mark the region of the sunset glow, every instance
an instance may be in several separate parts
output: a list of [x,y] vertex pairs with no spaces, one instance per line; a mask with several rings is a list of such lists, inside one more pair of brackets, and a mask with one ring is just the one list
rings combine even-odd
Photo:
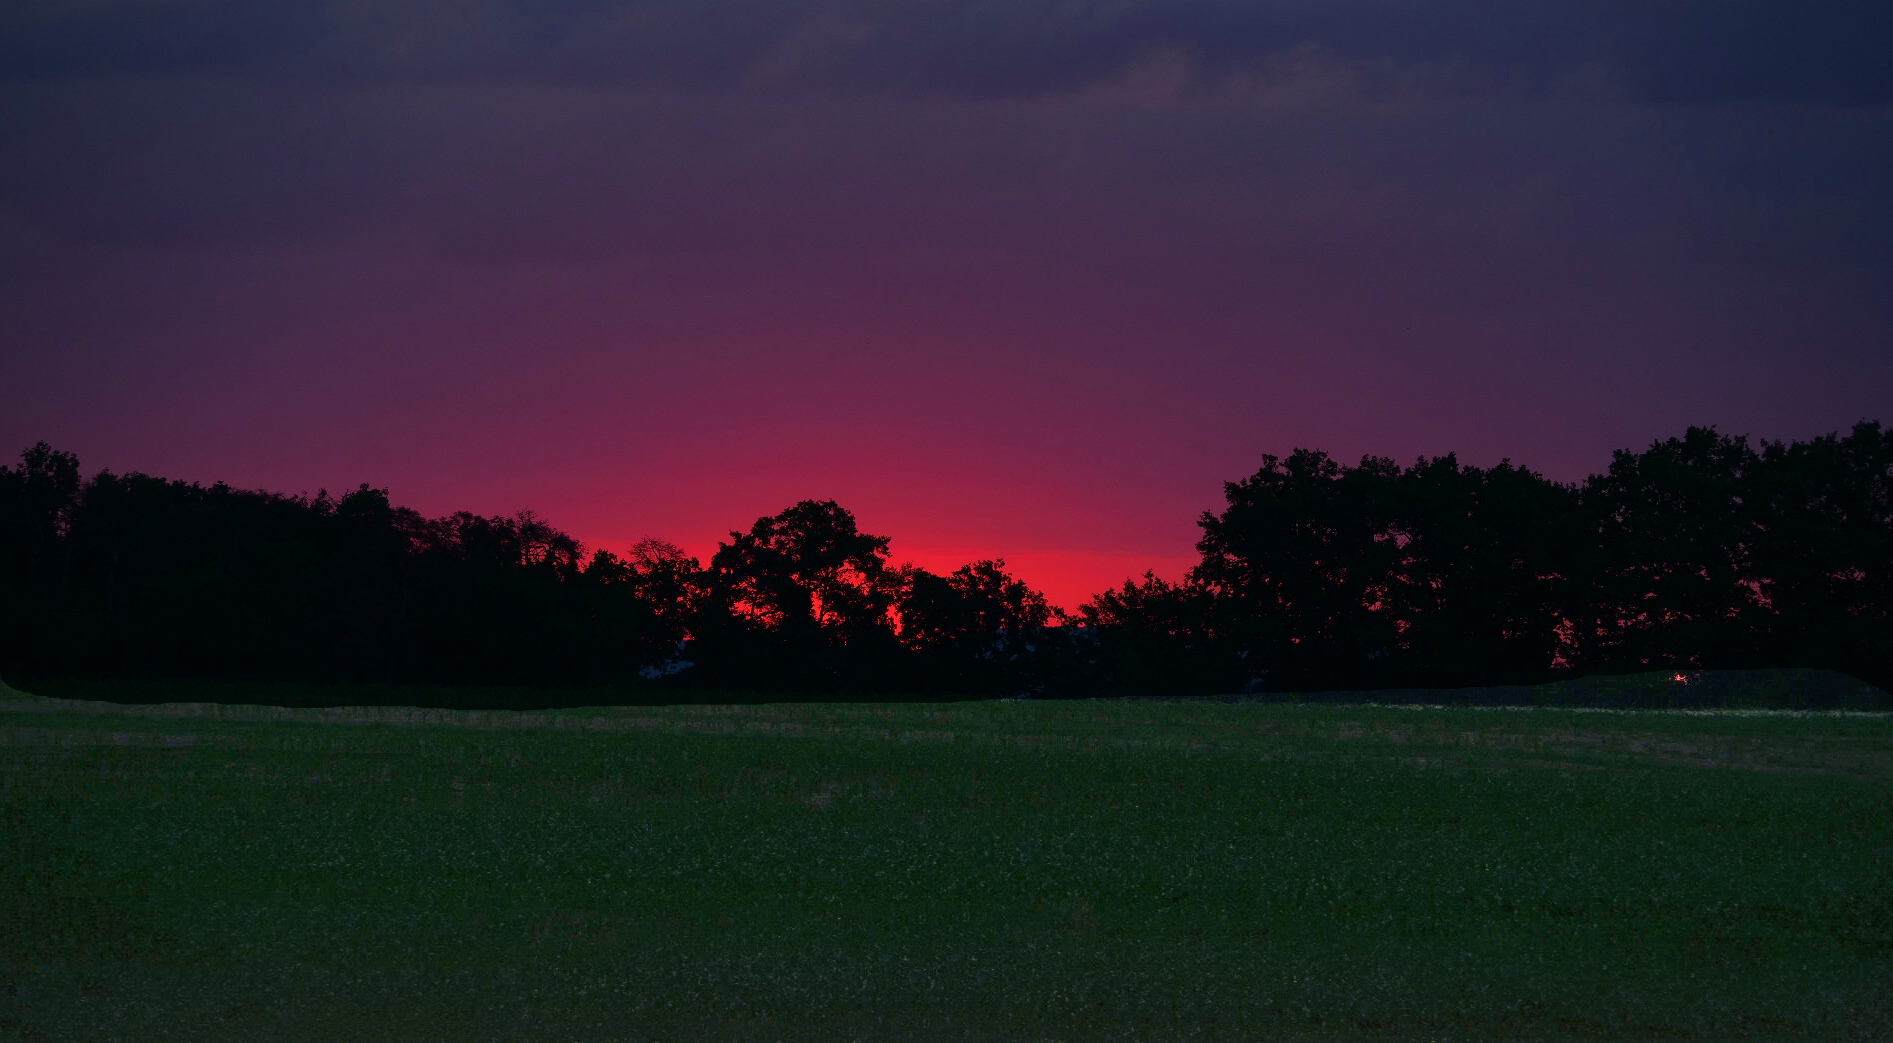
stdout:
[[[125,37],[140,20],[29,5],[0,19],[17,52],[0,126],[0,451],[47,440],[77,453],[85,466],[291,491],[373,484],[425,513],[534,511],[596,547],[660,535],[705,556],[726,533],[805,498],[835,498],[922,564],[1001,557],[1067,607],[1149,568],[1175,577],[1194,559],[1195,519],[1266,454],[1321,447],[1341,460],[1457,453],[1468,464],[1512,460],[1570,482],[1691,423],[1766,439],[1805,438],[1888,412],[1893,80],[1880,60],[1775,54],[1782,33],[1700,4],[1643,12],[1610,34],[1564,34],[1568,4],[1462,14],[1477,46],[1389,28],[1346,3],[1306,17],[1239,5],[1133,6],[1082,18],[1052,7],[942,9],[940,25],[864,7],[858,34],[838,34],[826,9],[734,1],[627,34],[635,3],[509,14],[464,39],[407,38],[399,1],[383,21],[246,22],[237,5],[208,3],[186,33]],[[1878,23],[1834,29],[1837,40],[1874,39]]]

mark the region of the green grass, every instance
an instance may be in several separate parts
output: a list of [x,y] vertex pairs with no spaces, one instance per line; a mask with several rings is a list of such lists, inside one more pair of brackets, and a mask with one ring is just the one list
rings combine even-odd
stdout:
[[[1893,712],[1893,695],[1848,675],[1816,668],[1755,670],[1694,671],[1682,676],[1666,671],[1577,677],[1545,684],[1445,690],[1340,691],[1227,697],[1260,703],[1387,704],[1436,703],[1475,705],[1656,709],[1701,708],[1775,708]],[[303,682],[272,682],[108,680],[22,682],[27,690],[44,695],[132,704],[202,702],[301,707],[366,706],[406,706],[525,710],[611,705],[670,705],[680,702],[749,704],[822,701],[881,701],[869,696],[842,698],[805,693],[715,692],[655,684],[544,688],[501,685],[454,687],[385,683],[326,684]]]
[[1399,1040],[1888,1039],[1893,985],[1893,718],[1133,702],[595,707],[532,713],[82,703],[23,697],[0,705],[0,855],[0,1039],[76,1040]]

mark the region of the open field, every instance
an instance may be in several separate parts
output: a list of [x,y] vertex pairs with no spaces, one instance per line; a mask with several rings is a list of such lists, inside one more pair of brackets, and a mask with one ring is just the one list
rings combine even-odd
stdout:
[[[1438,690],[1339,691],[1226,697],[1225,701],[1334,703],[1439,704],[1644,709],[1719,708],[1777,708],[1893,712],[1893,694],[1847,675],[1828,670],[1770,669],[1584,676],[1545,684]],[[130,704],[209,702],[293,707],[398,706],[525,710],[584,707],[726,702],[736,704],[837,701],[837,697],[806,693],[715,692],[660,686],[602,686],[593,688],[457,687],[369,683],[352,684],[207,682],[124,680],[87,680],[28,683],[27,689],[42,695]],[[888,701],[876,696],[838,701]]]
[[121,705],[19,697],[0,703],[0,910],[0,1038],[58,1040],[1402,1040],[1893,1039],[1893,716],[1753,715],[1153,702],[860,704],[581,708],[530,713],[187,704]]

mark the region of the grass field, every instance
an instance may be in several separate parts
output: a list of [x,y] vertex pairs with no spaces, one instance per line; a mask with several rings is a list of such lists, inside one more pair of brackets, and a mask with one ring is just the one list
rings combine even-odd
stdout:
[[512,1040],[1864,1040],[1893,1039],[1893,719],[1885,715],[1760,715],[1145,702],[862,704],[583,708],[530,713],[82,702],[17,696],[0,704],[0,1039],[161,1041]]

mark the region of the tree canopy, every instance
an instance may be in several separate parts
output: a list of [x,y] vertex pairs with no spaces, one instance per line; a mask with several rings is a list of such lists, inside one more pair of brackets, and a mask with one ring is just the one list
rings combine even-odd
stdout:
[[103,471],[84,479],[76,457],[39,442],[0,473],[0,675],[705,685],[786,691],[945,694],[1179,694],[1537,683],[1572,673],[1779,666],[1832,668],[1893,689],[1893,433],[1864,420],[1846,434],[1757,446],[1707,427],[1614,456],[1605,472],[1565,485],[1509,462],[1471,467],[1450,454],[1406,465],[1369,455],[1353,466],[1301,448],[1224,487],[1225,508],[1200,516],[1199,563],[1182,577],[1130,580],[1066,614],[992,558],[939,574],[890,559],[891,538],[862,531],[854,515],[832,500],[804,500],[731,533],[705,564],[662,539],[644,539],[623,555],[584,546],[537,515],[424,517],[367,483],[342,494],[290,495]]

